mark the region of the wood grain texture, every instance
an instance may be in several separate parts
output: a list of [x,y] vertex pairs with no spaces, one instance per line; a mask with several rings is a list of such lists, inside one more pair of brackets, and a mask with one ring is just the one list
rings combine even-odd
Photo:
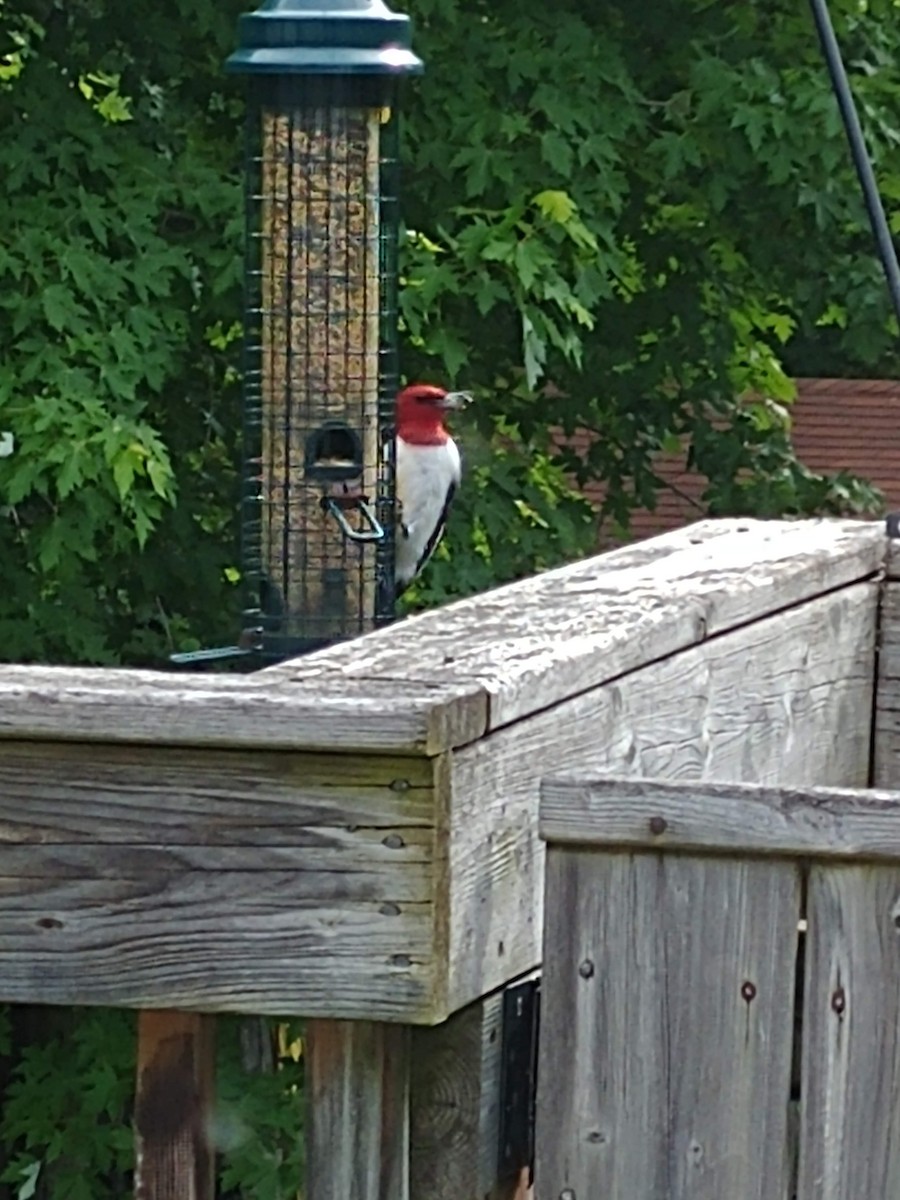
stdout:
[[894,866],[815,866],[809,880],[803,1047],[802,1101],[799,1200],[885,1200],[900,1194],[900,915],[900,870]]
[[[874,725],[872,782],[878,787],[900,787],[900,582],[887,582],[882,586],[879,619],[879,651],[877,667],[876,697]],[[895,549],[893,562],[900,561]]]
[[73,882],[52,879],[4,882],[0,914],[0,1000],[18,1003],[101,1005],[137,1008],[159,1006],[201,1011],[354,1016],[362,1012],[383,1019],[428,1022],[443,1015],[442,998],[434,1000],[431,903],[378,901],[326,901],[295,881],[299,872],[191,873]]
[[365,749],[435,753],[478,740],[489,726],[494,730],[719,633],[877,573],[883,563],[886,541],[881,523],[831,521],[741,521],[706,522],[644,544],[580,562],[453,604],[249,678],[78,668],[0,667],[0,738],[307,749]]
[[215,1179],[214,1154],[209,1134],[213,1108],[215,1057],[214,1046],[214,1018],[194,1014],[166,1011],[143,1011],[138,1019],[137,1083],[134,1106],[135,1145],[135,1200],[213,1200]]
[[431,680],[347,679],[339,672],[322,672],[314,680],[282,679],[262,673],[253,676],[193,675],[146,671],[58,667],[0,666],[0,743],[3,738],[237,748],[355,750],[429,754],[477,739],[486,729],[487,695],[475,681],[453,682],[449,675]]
[[122,843],[158,845],[296,845],[298,838],[325,850],[325,838],[389,828],[395,824],[431,828],[433,764],[428,759],[233,751],[114,745],[99,750],[90,744],[6,742],[0,754],[0,843]]
[[887,543],[882,523],[832,520],[798,521],[744,521],[705,522],[648,542],[643,549],[628,548],[589,559],[405,620],[385,630],[277,668],[278,678],[308,681],[339,670],[342,678],[476,681],[490,693],[489,728],[496,729],[717,634],[875,574],[882,566]]
[[452,759],[449,872],[452,882],[450,926],[450,1009],[460,1007],[536,966],[540,959],[543,849],[536,831],[540,779],[565,768],[685,781],[739,781],[782,786],[866,786],[868,773],[875,620],[875,584],[860,584],[742,628],[580,696],[456,752]]
[[444,1016],[446,940],[436,941],[434,766],[429,760],[117,746],[53,745],[8,742],[0,759],[0,997],[8,1001],[340,1016],[414,1021]]
[[495,993],[456,1013],[441,1026],[413,1031],[411,1162],[411,1196],[437,1200],[479,1200],[493,1193],[497,1181],[503,993]]
[[306,1026],[307,1098],[306,1133],[307,1151],[304,1195],[311,1200],[412,1200],[409,1182],[409,1130],[410,1030],[405,1027],[365,1022],[310,1021]]
[[800,873],[790,863],[758,863],[652,855],[600,854],[586,850],[552,847],[548,861],[538,1101],[536,1192],[539,1197],[616,1200],[779,1200],[785,1194],[787,1173],[787,1102],[790,1071],[796,932],[800,909]]
[[[865,781],[876,584],[847,582],[876,571],[885,547],[881,526],[850,522],[723,522],[692,529],[487,594],[250,679],[40,668],[0,668],[0,895],[0,999],[266,1011],[432,1023],[533,968],[539,959],[543,853],[536,834],[539,779],[568,765],[671,778],[855,785]],[[486,738],[488,691],[497,731]]]
[[682,850],[821,858],[900,860],[900,791],[814,788],[772,788],[750,784],[669,783],[656,780],[592,779],[574,773],[543,782],[539,827],[541,836],[550,842],[599,846]]

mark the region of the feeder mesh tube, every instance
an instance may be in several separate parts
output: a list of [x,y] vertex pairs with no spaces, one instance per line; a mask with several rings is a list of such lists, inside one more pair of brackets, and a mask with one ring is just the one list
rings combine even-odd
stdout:
[[[324,106],[261,111],[260,280],[260,566],[264,577],[277,590],[283,615],[278,635],[291,641],[345,638],[374,628],[376,601],[376,545],[349,541],[320,502],[326,493],[350,487],[375,501],[379,484],[379,162],[380,110]],[[306,475],[304,460],[308,438],[328,420],[344,421],[362,439],[363,475],[345,484],[329,485]],[[349,524],[360,526],[359,514],[347,511]]]

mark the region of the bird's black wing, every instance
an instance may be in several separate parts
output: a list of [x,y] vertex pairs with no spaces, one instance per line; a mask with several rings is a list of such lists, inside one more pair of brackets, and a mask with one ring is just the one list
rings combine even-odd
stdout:
[[414,577],[419,574],[434,552],[442,538],[444,533],[451,506],[457,490],[457,484],[451,483],[448,488],[442,510],[438,521],[416,565]]

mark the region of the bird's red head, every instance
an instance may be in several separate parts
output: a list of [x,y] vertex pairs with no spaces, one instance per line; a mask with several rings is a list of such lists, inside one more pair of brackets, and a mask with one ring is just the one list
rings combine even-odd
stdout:
[[463,408],[470,398],[466,392],[449,392],[438,386],[426,384],[411,384],[399,392],[396,402],[397,432],[406,442],[423,445],[439,445],[445,442],[449,436],[444,424],[446,412]]

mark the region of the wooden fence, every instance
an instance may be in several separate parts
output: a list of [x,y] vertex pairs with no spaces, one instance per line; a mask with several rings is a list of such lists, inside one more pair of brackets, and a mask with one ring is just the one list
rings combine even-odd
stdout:
[[[536,1191],[541,1200],[725,1200],[886,1200],[900,1193],[900,790],[900,744],[900,573],[892,542],[878,586],[877,638],[832,619],[796,639],[789,611],[769,617],[773,630],[784,620],[781,661],[768,697],[759,692],[750,659],[734,659],[734,694],[748,719],[735,725],[734,762],[726,772],[701,767],[678,778],[642,750],[641,728],[633,730],[638,748],[626,772],[570,770],[543,782],[540,827],[548,844],[538,1105]],[[793,671],[841,642],[856,648],[841,657],[860,684],[852,705],[795,726],[799,703],[811,714],[827,696],[812,674],[798,690]],[[754,743],[753,716],[767,710],[777,715],[780,732],[768,770],[746,770],[741,746]],[[643,725],[656,723],[649,706],[640,714]],[[708,711],[705,728],[720,721]]]
[[[597,780],[574,775],[545,785],[541,826],[549,842],[539,1098],[537,1191],[539,1197],[694,1200],[889,1200],[900,1192],[900,792]],[[799,1131],[790,1130],[792,1060],[799,1049]],[[802,1017],[795,1037],[796,979],[802,979]]]
[[[138,1192],[146,1200],[208,1200],[212,1193],[205,1119],[214,1100],[210,1065],[214,1012],[295,1014],[308,1017],[307,1200],[500,1200],[513,1194],[516,1179],[499,1168],[500,1003],[504,988],[540,966],[545,859],[537,822],[540,779],[568,768],[679,781],[755,782],[776,787],[868,785],[877,618],[887,546],[882,527],[871,523],[712,521],[511,585],[254,676],[240,678],[36,667],[0,667],[0,999],[29,1003],[113,1005],[141,1010],[137,1105]],[[782,920],[788,891],[759,900]],[[188,1098],[159,1120],[159,1095]],[[575,1187],[553,1181],[547,1200]]]

